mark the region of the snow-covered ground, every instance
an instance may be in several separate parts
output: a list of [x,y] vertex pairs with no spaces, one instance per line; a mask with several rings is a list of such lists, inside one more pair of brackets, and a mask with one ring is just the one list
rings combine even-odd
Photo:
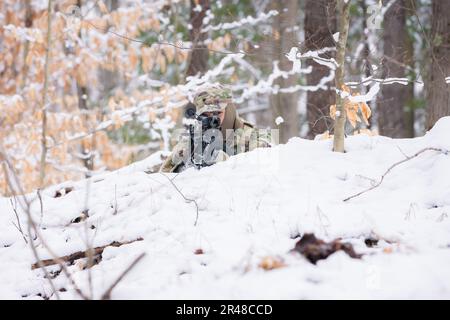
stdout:
[[[66,183],[43,190],[43,214],[41,218],[39,201],[33,201],[32,208],[34,219],[40,226],[43,237],[57,255],[63,256],[86,248],[87,238],[96,247],[119,241],[143,240],[117,247],[105,248],[100,263],[91,268],[93,296],[97,299],[137,256],[144,252],[145,256],[112,292],[112,299],[223,299],[249,299],[408,298],[450,298],[450,154],[428,151],[396,167],[387,175],[380,186],[347,202],[342,200],[369,187],[393,164],[427,147],[450,149],[450,117],[443,118],[423,137],[412,139],[392,139],[380,136],[371,137],[362,135],[346,138],[346,154],[331,153],[332,140],[312,141],[295,138],[285,145],[238,155],[225,162],[200,170],[190,169],[178,175],[146,174],[145,170],[157,161],[158,154],[126,168],[85,181]],[[21,235],[11,223],[16,221],[9,199],[0,198],[0,298],[32,299],[49,294],[51,290],[42,270],[31,270],[31,264],[36,261]],[[314,265],[299,254],[290,251],[304,232],[311,232],[325,240],[340,238],[353,244],[357,252],[365,254],[361,259],[353,259],[340,251]],[[68,268],[79,287],[88,295],[91,291],[88,280],[89,272],[83,269],[84,260],[79,260]],[[79,298],[62,272],[54,281],[62,299]],[[272,270],[264,270],[258,266],[266,256],[283,261],[285,266]],[[89,216],[84,222],[72,223],[87,206]],[[56,198],[54,193],[64,187],[74,187],[73,191]],[[363,241],[369,237],[379,239],[378,244],[371,249]],[[194,199],[198,206],[198,222],[195,227],[196,204],[183,198],[179,191],[188,199]],[[51,258],[50,254],[39,245],[40,258]],[[18,208],[22,227],[26,230],[26,216]],[[48,270],[58,270],[57,265]]]

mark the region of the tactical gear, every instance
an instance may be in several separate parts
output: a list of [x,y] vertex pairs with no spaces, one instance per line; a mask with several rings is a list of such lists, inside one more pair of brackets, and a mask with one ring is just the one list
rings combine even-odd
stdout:
[[220,128],[220,118],[216,113],[211,116],[207,116],[202,114],[194,116],[194,123],[189,124],[190,148],[190,157],[182,160],[187,167],[194,166],[198,169],[211,165],[216,162],[217,153],[223,148],[223,140],[221,131],[217,130]]
[[205,131],[214,128],[220,128],[221,123],[220,122],[220,117],[217,115],[207,116],[201,115],[197,117],[197,119],[201,124],[203,131]]

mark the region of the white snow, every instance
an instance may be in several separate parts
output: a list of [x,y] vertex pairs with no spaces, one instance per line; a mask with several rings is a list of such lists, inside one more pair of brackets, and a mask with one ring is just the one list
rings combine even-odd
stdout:
[[340,32],[337,32],[333,34],[333,38],[336,43],[337,41],[338,43],[339,39]]
[[276,125],[278,126],[283,123],[284,123],[284,119],[280,116],[278,116],[275,120]]
[[[94,177],[90,180],[66,183],[48,188],[42,192],[44,213],[41,218],[38,200],[32,203],[33,220],[40,222],[41,232],[45,240],[59,256],[86,249],[86,237],[96,246],[139,238],[144,240],[119,247],[105,249],[100,263],[92,268],[93,294],[96,299],[138,255],[145,252],[146,256],[119,284],[112,292],[112,299],[198,298],[203,299],[235,298],[252,299],[311,299],[450,298],[450,154],[429,151],[394,168],[379,187],[347,202],[341,200],[372,186],[392,164],[427,147],[450,149],[450,116],[442,119],[425,136],[413,139],[392,139],[380,136],[350,136],[345,140],[346,153],[332,153],[332,140],[311,141],[293,137],[287,144],[235,156],[226,161],[201,170],[190,169],[178,175],[146,174],[147,169],[161,161],[159,154],[120,170]],[[0,197],[0,299],[38,299],[37,293],[50,294],[50,287],[41,270],[31,270],[30,265],[36,261],[12,222],[16,221],[9,199]],[[298,254],[289,252],[298,240],[293,237],[311,231],[324,240],[339,238],[353,243],[357,252],[365,254],[362,259],[352,259],[343,253],[336,253],[314,265]],[[88,270],[82,270],[80,261],[68,268],[78,286],[89,295]],[[285,267],[269,271],[263,270],[257,266],[265,255],[284,259]],[[59,293],[64,300],[78,297],[64,275],[60,274],[54,279],[56,287],[68,289]],[[182,197],[168,179],[169,177],[186,198],[195,200],[199,210],[198,223],[195,227],[196,205]],[[364,239],[369,236],[381,239],[375,248],[365,247]],[[89,216],[84,222],[71,223],[87,206]],[[74,187],[73,191],[57,198],[53,197],[55,191],[64,187]],[[37,241],[39,253],[43,259],[51,257]],[[22,229],[27,230],[25,214],[19,210]],[[199,248],[205,254],[193,254]]]
[[301,60],[298,58],[302,55],[298,53],[298,48],[296,47],[292,47],[289,52],[285,55],[289,61],[293,62],[293,65],[292,70],[297,73],[299,73],[301,70]]

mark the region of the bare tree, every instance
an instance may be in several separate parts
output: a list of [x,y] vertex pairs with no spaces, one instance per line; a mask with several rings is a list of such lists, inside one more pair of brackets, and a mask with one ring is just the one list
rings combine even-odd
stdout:
[[[402,78],[406,76],[405,66],[408,58],[408,34],[406,24],[407,13],[406,6],[406,0],[396,0],[389,8],[384,16],[383,39],[384,47],[383,78],[393,77]],[[406,129],[407,121],[407,112],[412,84],[408,85],[395,83],[381,87],[381,98],[377,104],[378,110],[378,125],[380,134],[396,138],[400,138],[409,137],[411,133]]]
[[47,17],[47,42],[44,69],[45,67],[44,82],[43,92],[42,113],[42,127],[41,146],[40,173],[40,183],[41,187],[44,185],[46,160],[47,150],[48,149],[46,140],[47,138],[47,115],[48,93],[49,74],[50,54],[51,45],[52,17],[52,0],[48,0]]
[[[29,52],[30,44],[29,40],[27,39],[24,44],[24,50],[23,55],[24,63],[22,81],[21,87],[23,89],[26,83],[26,79],[28,74],[28,70],[29,70],[26,60],[27,57]],[[31,4],[31,0],[25,0],[25,27],[30,29],[33,25],[32,10]]]
[[191,0],[190,2],[191,6],[190,11],[190,23],[192,27],[189,34],[193,49],[190,54],[186,76],[191,76],[195,75],[199,73],[202,74],[206,72],[208,67],[208,50],[204,42],[207,38],[207,33],[202,32],[203,20],[205,17],[208,10],[210,10],[210,0]]
[[[336,46],[333,39],[333,34],[336,30],[335,0],[307,0],[305,6],[305,18],[304,22],[305,38],[305,50],[310,51],[315,51],[319,49]],[[316,91],[309,91],[307,94],[307,118],[309,126],[308,138],[313,138],[318,134],[323,133],[331,127],[332,119],[328,116],[330,105],[335,104],[335,93],[329,85],[327,90],[320,89]],[[307,84],[313,86],[318,84],[322,78],[326,77],[330,71],[327,66],[318,63],[309,58],[306,64],[313,67],[313,72],[306,75]],[[324,53],[325,58],[334,58],[334,51]]]
[[[415,130],[414,126],[415,120],[415,112],[414,101],[415,97],[414,84],[413,82],[409,82],[407,86],[406,99],[406,107],[404,111],[405,135],[407,137],[415,137]],[[414,42],[414,37],[409,33],[406,34],[405,57],[405,62],[409,75],[415,75],[414,71],[415,69]],[[413,13],[415,9],[415,0],[406,0],[406,18],[408,19]]]
[[430,51],[430,57],[431,61],[428,81],[427,86],[427,128],[430,130],[439,118],[450,115],[450,81],[446,82],[445,78],[450,76],[450,1],[432,0],[432,19]]
[[[82,115],[83,122],[86,127],[86,129],[91,130],[91,128],[87,128],[89,123],[88,104],[88,87],[79,80],[81,79],[77,79],[76,83],[78,103],[78,107]],[[95,137],[95,133],[91,138],[91,148],[87,148],[85,141],[86,140],[82,140],[80,144],[80,154],[82,155],[81,159],[85,168],[87,169],[86,177],[88,177],[92,174],[90,173],[94,168],[94,155]],[[77,6],[81,9],[83,4],[82,0],[77,0]],[[82,39],[81,28],[79,29],[78,35],[80,39]]]
[[[298,44],[296,28],[298,24],[298,5],[297,1],[287,0],[281,0],[272,2],[272,9],[278,10],[279,14],[273,19],[273,50],[272,55],[274,61],[278,61],[281,70],[287,71],[292,68],[292,63],[284,55],[289,52],[290,48]],[[299,116],[297,108],[298,97],[297,93],[279,92],[270,96],[270,102],[273,118],[282,117],[284,122],[279,126],[279,135],[280,143],[286,143],[290,137],[299,136]],[[280,89],[287,88],[296,84],[296,77],[292,75],[285,79],[281,78],[277,79],[273,84]]]
[[345,56],[349,25],[349,17],[350,1],[346,0],[337,0],[338,26],[339,38],[336,47],[336,58],[337,66],[335,78],[335,85],[337,90],[336,99],[336,117],[334,131],[333,151],[338,152],[344,152],[344,140],[345,130],[346,114],[344,106],[344,100],[346,99],[341,96],[341,92],[345,84],[344,82],[345,66]]

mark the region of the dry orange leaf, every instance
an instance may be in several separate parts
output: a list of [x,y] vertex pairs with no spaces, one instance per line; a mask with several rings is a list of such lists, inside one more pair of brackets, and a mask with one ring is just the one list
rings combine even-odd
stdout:
[[164,56],[161,53],[159,54],[158,55],[157,61],[160,67],[160,69],[161,73],[165,73],[166,69],[166,60]]
[[383,249],[383,252],[389,254],[391,254],[393,251],[392,247],[387,247]]
[[[369,106],[364,102],[351,102],[347,97],[344,102],[344,107],[347,120],[349,121],[353,128],[355,128],[357,123],[364,121],[367,126],[369,124],[368,120],[371,115],[371,110]],[[336,117],[336,105],[330,105],[330,117],[335,120]],[[350,94],[351,93],[350,88],[343,84],[342,89],[343,91]],[[352,96],[356,96],[360,94],[357,92],[352,94]],[[362,116],[362,121],[358,114],[359,110]]]
[[360,109],[364,120],[367,126],[369,124],[368,121],[371,115],[371,110],[368,105],[364,102],[360,104]]
[[258,266],[266,271],[284,267],[286,266],[284,263],[282,258],[278,257],[266,256],[261,261]]
[[336,115],[336,105],[331,105],[330,108],[330,115],[332,119],[335,119]]

